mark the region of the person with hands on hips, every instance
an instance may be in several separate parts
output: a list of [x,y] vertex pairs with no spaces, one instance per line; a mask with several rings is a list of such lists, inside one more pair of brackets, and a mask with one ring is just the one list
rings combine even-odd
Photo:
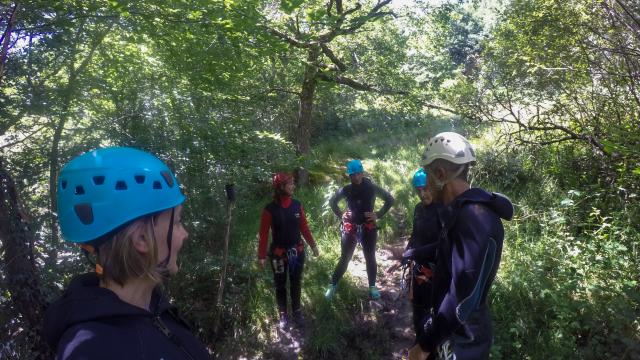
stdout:
[[[330,205],[335,215],[342,220],[341,227],[341,257],[332,276],[330,285],[325,293],[325,298],[330,299],[334,296],[339,281],[346,271],[357,243],[361,242],[366,263],[367,274],[369,285],[369,292],[372,299],[380,299],[380,293],[376,286],[376,280],[377,266],[375,254],[377,237],[376,221],[383,216],[393,204],[394,199],[389,192],[372,183],[369,179],[364,177],[364,169],[360,160],[355,159],[348,162],[346,172],[350,179],[351,183],[338,190],[330,201]],[[374,211],[376,197],[382,198],[385,202],[379,211]],[[346,209],[343,214],[337,203],[342,199],[346,199]]]
[[272,239],[268,253],[274,277],[275,292],[279,314],[279,328],[284,329],[289,326],[289,319],[287,305],[287,278],[289,282],[289,290],[293,320],[296,325],[302,326],[304,319],[301,309],[301,287],[305,256],[305,248],[301,237],[303,236],[311,248],[314,255],[319,257],[319,251],[310,231],[302,204],[292,197],[295,188],[294,179],[289,173],[279,172],[272,177],[273,192],[273,201],[267,204],[262,211],[260,223],[258,254],[258,264],[262,271],[266,262],[269,230],[271,230]]

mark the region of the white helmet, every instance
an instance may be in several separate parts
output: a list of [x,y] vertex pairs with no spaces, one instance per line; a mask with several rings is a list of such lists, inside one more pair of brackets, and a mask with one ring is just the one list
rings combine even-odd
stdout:
[[422,165],[428,165],[437,159],[441,159],[446,160],[455,164],[466,164],[471,162],[475,162],[475,153],[471,145],[465,137],[453,132],[443,132],[436,135],[429,140],[422,159]]

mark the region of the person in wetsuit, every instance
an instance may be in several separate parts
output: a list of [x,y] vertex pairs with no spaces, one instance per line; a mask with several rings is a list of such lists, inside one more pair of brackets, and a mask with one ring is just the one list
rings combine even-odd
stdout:
[[[369,179],[364,177],[364,169],[360,160],[354,159],[347,163],[347,174],[350,178],[351,183],[338,190],[330,200],[330,205],[335,215],[342,220],[341,227],[341,256],[332,276],[330,285],[325,293],[325,298],[330,299],[334,296],[339,281],[346,271],[358,241],[361,243],[366,263],[367,274],[369,285],[369,292],[372,299],[380,299],[380,293],[376,286],[377,265],[375,256],[377,236],[376,220],[384,216],[392,205],[394,200],[390,193],[374,184]],[[376,197],[383,198],[384,204],[378,212],[374,211]],[[338,204],[341,199],[346,199],[346,212],[340,209]]]
[[436,247],[441,228],[437,215],[440,204],[433,202],[430,190],[427,185],[427,175],[423,168],[414,173],[412,183],[421,201],[414,207],[414,213],[412,234],[405,250],[403,258],[410,261],[411,281],[410,297],[413,310],[413,322],[417,340],[423,332],[422,321],[431,312],[431,295],[432,287],[431,280],[436,260]]
[[443,132],[430,139],[423,157],[423,165],[432,186],[434,201],[446,205],[437,212],[443,228],[438,244],[436,265],[432,281],[433,293],[432,304],[434,309],[433,314],[425,319],[422,332],[416,345],[409,350],[409,360],[423,360],[436,352],[439,358],[450,359],[488,359],[493,338],[491,318],[487,302],[487,298],[500,263],[504,233],[502,219],[510,220],[513,215],[513,206],[508,198],[500,194],[488,192],[482,189],[470,187],[468,180],[469,169],[476,159],[472,145],[462,136],[452,132]]
[[162,283],[178,271],[177,257],[188,234],[181,221],[184,197],[175,176],[165,164],[153,155],[136,149],[123,147],[110,147],[91,151],[73,159],[62,168],[58,181],[58,216],[63,239],[82,246],[84,251],[95,254],[97,260],[95,264],[96,271],[74,277],[61,298],[49,306],[44,316],[44,335],[59,360],[72,359],[210,359],[209,352],[193,333],[190,327],[164,294]]
[[266,260],[269,230],[271,230],[272,241],[269,247],[269,256],[274,278],[274,282],[276,297],[280,319],[279,325],[282,330],[288,326],[287,291],[286,284],[289,279],[289,290],[294,323],[299,326],[303,326],[303,315],[301,309],[301,286],[305,257],[305,249],[301,234],[310,246],[315,256],[320,254],[310,231],[302,204],[297,200],[292,198],[295,186],[293,177],[289,173],[280,172],[273,176],[272,181],[274,192],[273,201],[267,204],[263,210],[261,215],[259,236],[258,259],[260,268],[264,268]]

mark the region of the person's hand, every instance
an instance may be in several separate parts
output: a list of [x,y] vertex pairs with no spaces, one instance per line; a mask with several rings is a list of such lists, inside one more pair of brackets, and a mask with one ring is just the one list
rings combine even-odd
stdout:
[[365,212],[364,215],[368,223],[369,222],[374,222],[377,220],[377,216],[375,212]]
[[397,261],[397,262],[390,266],[388,270],[387,269],[387,273],[391,273],[395,271],[401,267],[402,265],[403,264],[399,261]]
[[312,251],[314,256],[317,257],[320,255],[319,251],[317,247],[318,246],[314,246],[313,248],[312,246]]
[[349,209],[342,214],[341,219],[342,222],[351,222],[352,214],[352,213]]
[[417,344],[409,350],[409,360],[425,360],[428,358],[429,354],[428,352],[423,351],[419,344]]
[[260,271],[264,271],[266,260],[266,259],[262,258],[264,259],[258,259],[258,266]]

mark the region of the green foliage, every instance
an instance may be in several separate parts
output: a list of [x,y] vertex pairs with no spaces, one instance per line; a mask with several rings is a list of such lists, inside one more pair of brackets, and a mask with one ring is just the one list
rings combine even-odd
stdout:
[[[634,225],[640,210],[636,204],[621,200],[618,194],[604,191],[594,183],[581,183],[581,174],[571,167],[575,164],[559,162],[550,151],[518,151],[500,152],[495,148],[487,148],[479,153],[480,163],[474,178],[480,185],[509,194],[516,205],[516,217],[506,224],[505,246],[500,270],[491,302],[496,334],[492,358],[511,358],[513,353],[522,354],[531,359],[577,357],[587,359],[620,357],[623,353],[638,354],[640,350],[637,345],[638,322],[628,320],[638,318],[638,283],[634,274],[638,270],[637,240],[640,236],[640,229]],[[566,154],[562,146],[557,153]]]
[[[346,277],[333,304],[324,302],[323,292],[338,257],[337,222],[327,204],[332,193],[348,181],[342,169],[346,160],[360,157],[373,180],[393,193],[397,203],[380,223],[380,244],[390,243],[409,233],[416,197],[409,183],[427,137],[451,129],[467,134],[479,148],[479,162],[473,173],[474,184],[508,194],[517,206],[516,218],[508,224],[504,257],[492,300],[496,337],[494,358],[638,358],[639,319],[638,248],[640,213],[637,203],[640,187],[638,61],[638,33],[633,18],[619,6],[638,7],[627,0],[607,2],[535,0],[416,3],[410,8],[368,19],[374,1],[365,1],[344,19],[343,28],[362,25],[358,31],[336,35],[329,47],[348,69],[337,71],[324,53],[314,65],[331,75],[341,74],[385,90],[405,90],[406,94],[391,96],[360,92],[331,82],[319,82],[315,93],[311,153],[300,157],[294,152],[298,94],[307,59],[306,52],[273,35],[269,27],[304,41],[315,41],[335,27],[339,18],[334,2],[289,0],[179,1],[32,1],[21,3],[0,89],[0,156],[19,186],[21,200],[37,237],[33,247],[46,298],[55,299],[72,275],[88,270],[75,246],[50,243],[50,222],[56,218],[49,206],[49,167],[95,147],[111,145],[136,146],[156,153],[175,169],[188,197],[185,216],[192,236],[183,251],[182,270],[169,287],[180,308],[196,323],[200,336],[221,355],[270,358],[276,314],[270,272],[258,273],[254,266],[258,215],[270,196],[270,173],[302,166],[309,170],[312,187],[298,190],[323,256],[308,261],[302,302],[314,331],[302,354],[308,358],[383,358],[390,345],[378,319],[358,320],[365,291],[357,279]],[[30,333],[21,330],[20,317],[12,312],[11,293],[0,291],[1,356],[26,357]],[[235,182],[238,190],[224,308],[213,309],[220,270],[225,217],[224,183]],[[443,118],[425,114],[425,102],[449,106],[467,118]],[[212,332],[217,310],[223,312],[221,331]],[[53,143],[61,149],[54,160],[51,155]],[[0,285],[5,283],[5,265],[1,264]],[[344,1],[344,9],[355,9],[356,2]]]

